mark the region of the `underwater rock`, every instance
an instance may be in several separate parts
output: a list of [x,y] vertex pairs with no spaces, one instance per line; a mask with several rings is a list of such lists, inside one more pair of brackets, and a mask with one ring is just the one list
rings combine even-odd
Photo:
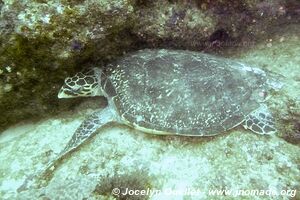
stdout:
[[126,36],[128,33],[123,30],[130,27],[133,22],[134,15],[133,2],[124,0],[104,1],[67,1],[63,0],[45,1],[28,1],[6,0],[1,4],[0,27],[0,97],[0,112],[5,114],[0,117],[0,129],[8,125],[17,122],[22,119],[35,118],[46,116],[55,113],[64,106],[60,106],[55,97],[59,83],[65,76],[83,63],[87,65],[94,63],[98,60],[107,60],[123,53],[124,49],[131,45],[132,39]]
[[199,9],[194,1],[175,2],[161,0],[150,3],[138,10],[137,13],[138,20],[133,29],[134,33],[137,34],[140,39],[154,46],[160,45],[161,42],[168,46],[177,47],[201,47],[206,39],[216,30],[217,22],[216,16],[209,10]]
[[[19,193],[15,192],[27,176],[34,174],[45,166],[47,162],[55,157],[63,148],[75,130],[84,118],[83,113],[92,113],[92,109],[82,107],[73,112],[63,113],[56,117],[33,123],[24,123],[6,130],[0,137],[0,154],[2,161],[0,168],[0,195],[4,199],[106,199],[118,197],[110,192],[115,188],[125,192],[126,188],[132,189],[165,191],[154,193],[151,197],[148,195],[132,196],[132,198],[147,199],[170,199],[170,195],[175,198],[204,199],[211,199],[210,190],[226,189],[235,191],[242,190],[271,190],[277,192],[290,190],[290,194],[282,197],[288,198],[293,196],[296,188],[299,192],[300,172],[298,166],[300,159],[300,148],[290,144],[280,138],[261,136],[241,131],[233,131],[229,134],[213,138],[201,138],[166,136],[162,137],[149,135],[126,127],[108,127],[104,129],[86,144],[63,161],[62,165],[58,167],[52,179],[47,187],[38,189],[31,189]],[[191,195],[179,192],[187,189],[199,191]],[[124,194],[120,198],[129,197]],[[172,189],[175,194],[169,194]],[[250,196],[252,200],[255,196]]]
[[[198,49],[213,50],[226,47],[237,47],[243,45],[242,42],[251,42],[259,36],[262,37],[275,26],[279,24],[299,22],[299,12],[297,17],[297,10],[299,10],[300,3],[295,0],[289,1],[284,0],[268,1],[221,1],[223,0],[211,1],[207,0],[203,1],[198,1],[194,0],[186,1],[171,0],[167,1],[163,0],[157,1],[140,1],[140,8],[136,12],[139,20],[135,24],[132,31],[143,41],[154,47],[165,47],[163,46],[191,49],[189,50]],[[221,30],[226,34],[226,39],[222,38],[215,38],[216,34]],[[244,44],[244,48],[248,47]]]

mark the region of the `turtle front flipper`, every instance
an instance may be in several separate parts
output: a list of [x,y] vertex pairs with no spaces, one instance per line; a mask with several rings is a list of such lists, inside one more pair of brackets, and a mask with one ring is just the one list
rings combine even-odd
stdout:
[[244,128],[247,129],[248,129],[258,134],[266,135],[264,134],[270,135],[276,132],[277,131],[274,123],[274,119],[268,109],[266,105],[263,105],[251,113],[247,116],[246,117],[244,122],[243,123]]
[[113,110],[109,107],[108,107],[100,111],[95,112],[84,120],[82,124],[76,130],[71,139],[65,147],[59,154],[56,158],[50,161],[45,168],[35,175],[27,177],[23,184],[19,187],[17,191],[20,192],[28,189],[30,185],[34,185],[39,188],[47,185],[49,181],[53,176],[54,171],[60,164],[63,159],[78,148],[81,145],[89,139],[96,133],[98,129],[111,122],[117,121],[116,115],[115,115]]

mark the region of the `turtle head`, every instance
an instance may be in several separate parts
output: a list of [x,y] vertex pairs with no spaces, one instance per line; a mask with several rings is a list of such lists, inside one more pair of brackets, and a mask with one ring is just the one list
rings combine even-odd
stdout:
[[58,98],[69,98],[84,97],[99,96],[103,96],[100,84],[100,79],[102,71],[101,69],[97,68],[89,68],[89,69],[78,73],[71,77],[67,77],[64,84],[61,88],[58,94]]

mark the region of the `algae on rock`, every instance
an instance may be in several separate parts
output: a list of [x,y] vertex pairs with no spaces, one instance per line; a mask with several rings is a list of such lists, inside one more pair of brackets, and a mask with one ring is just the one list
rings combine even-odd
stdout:
[[81,3],[77,1],[61,1],[57,0],[49,1],[22,1],[6,0],[2,8],[1,12],[0,35],[1,46],[0,51],[0,93],[1,97],[0,102],[0,112],[5,114],[0,117],[1,128],[24,119],[46,116],[52,113],[57,113],[61,106],[56,97],[57,90],[65,76],[86,65],[94,64],[100,60],[104,61],[113,58],[118,55],[122,54],[124,50],[133,43],[132,38],[126,36],[124,30],[131,26],[133,22],[133,9],[132,2],[124,0],[106,1],[86,1]]

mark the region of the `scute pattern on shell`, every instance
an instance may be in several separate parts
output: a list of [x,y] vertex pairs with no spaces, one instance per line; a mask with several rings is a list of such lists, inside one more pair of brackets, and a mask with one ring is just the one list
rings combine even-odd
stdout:
[[116,107],[122,118],[134,125],[146,129],[179,134],[184,135],[215,135],[223,132],[241,123],[248,114],[259,107],[259,92],[269,90],[266,74],[262,70],[249,67],[241,63],[227,59],[220,58],[201,53],[181,50],[141,50],[118,60],[110,65],[106,73],[114,87],[116,96],[112,97]]

